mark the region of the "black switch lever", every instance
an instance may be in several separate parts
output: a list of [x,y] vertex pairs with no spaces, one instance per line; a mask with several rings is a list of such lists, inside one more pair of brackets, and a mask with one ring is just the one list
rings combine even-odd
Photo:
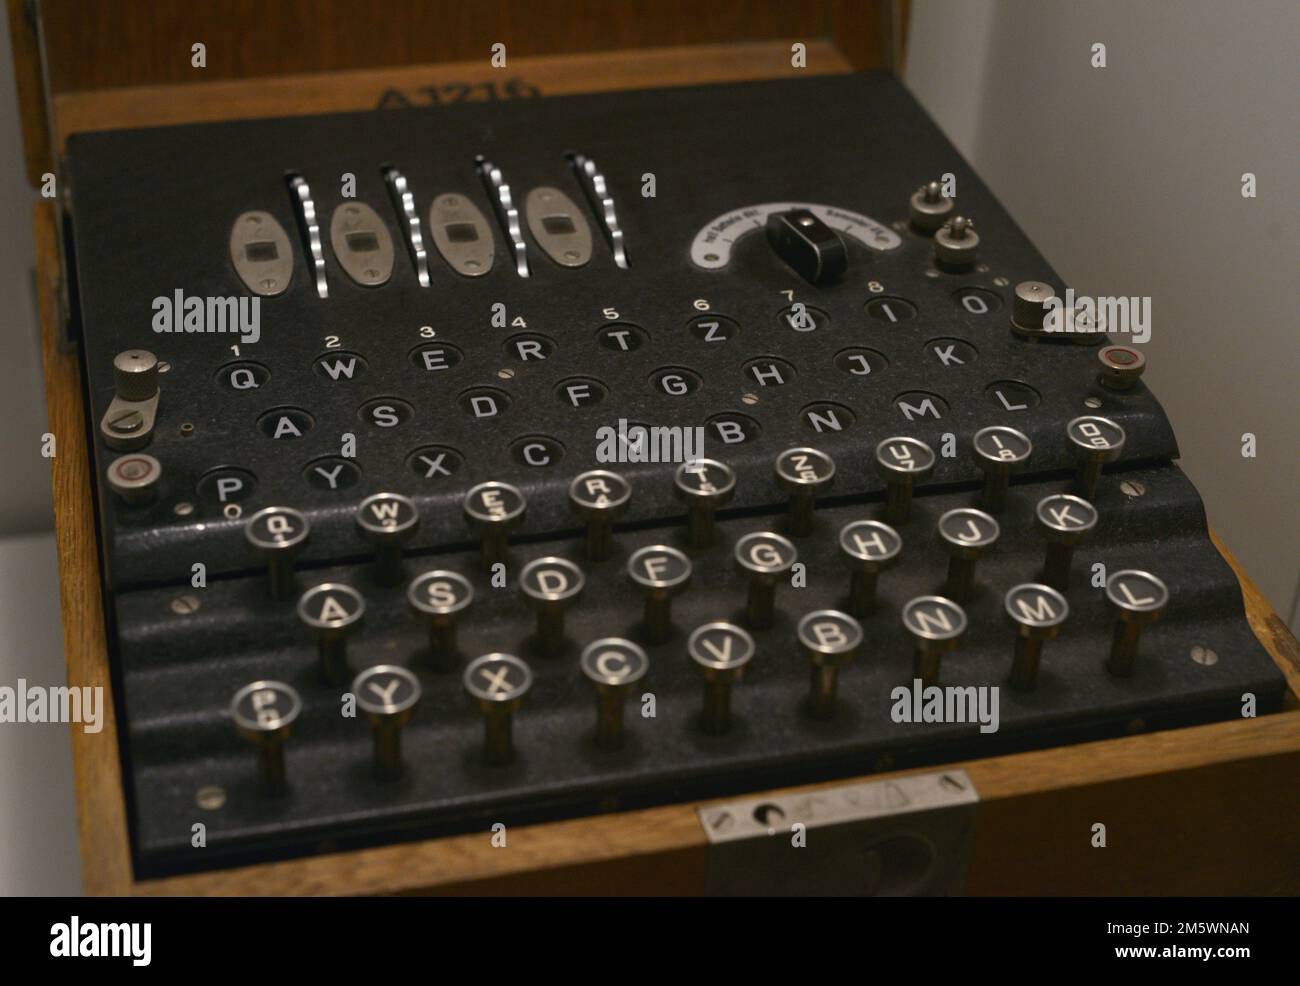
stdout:
[[768,214],[766,225],[767,240],[779,257],[810,283],[824,283],[840,277],[847,269],[847,253],[845,245],[839,234],[808,210],[802,208]]

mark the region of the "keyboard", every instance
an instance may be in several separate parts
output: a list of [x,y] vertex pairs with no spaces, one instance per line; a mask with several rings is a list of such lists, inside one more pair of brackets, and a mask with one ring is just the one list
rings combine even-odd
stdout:
[[137,875],[162,875],[745,792],[1271,712],[1280,707],[1284,680],[1247,625],[1237,580],[1214,546],[1167,417],[1144,381],[1141,339],[1071,298],[1067,286],[896,79],[870,74],[73,135],[68,145],[67,243],[74,331],[83,363],[121,757]]

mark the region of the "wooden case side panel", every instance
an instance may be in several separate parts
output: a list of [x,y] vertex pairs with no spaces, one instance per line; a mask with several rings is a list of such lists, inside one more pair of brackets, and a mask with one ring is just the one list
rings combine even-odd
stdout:
[[108,658],[91,480],[78,357],[75,351],[61,351],[58,345],[58,277],[57,212],[53,202],[40,202],[33,208],[41,334],[49,433],[55,435],[56,453],[51,459],[55,528],[60,574],[60,603],[69,686],[103,688],[104,727],[94,735],[77,728],[71,729],[84,893],[97,895],[129,893],[132,879],[117,730]]

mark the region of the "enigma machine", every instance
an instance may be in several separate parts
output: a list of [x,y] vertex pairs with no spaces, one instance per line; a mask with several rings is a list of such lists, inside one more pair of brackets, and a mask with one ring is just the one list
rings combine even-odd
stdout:
[[[652,806],[1234,718],[1248,695],[1263,713],[1280,706],[1284,680],[1247,625],[1238,581],[1215,548],[1164,411],[1141,379],[1145,357],[1085,311],[1061,308],[1066,286],[901,86],[882,74],[81,134],[68,143],[68,240],[92,442],[107,619],[135,873],[164,875]],[[207,826],[203,852],[191,848],[194,822]]]

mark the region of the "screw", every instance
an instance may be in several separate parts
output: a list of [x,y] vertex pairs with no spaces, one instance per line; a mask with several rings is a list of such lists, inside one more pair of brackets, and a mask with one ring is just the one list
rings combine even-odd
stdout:
[[121,432],[134,432],[143,425],[143,416],[138,410],[127,410],[110,419],[109,424],[112,429]]
[[178,615],[189,615],[198,611],[201,605],[199,598],[193,594],[184,594],[171,599],[170,606],[172,612]]
[[950,789],[960,791],[965,791],[965,786],[959,780],[951,775],[945,774],[940,779],[941,785]]
[[1102,401],[1096,397],[1087,397],[1084,402],[1085,406],[1094,409],[1102,407]]
[[195,797],[196,804],[202,809],[212,811],[218,810],[226,804],[226,790],[218,785],[206,785],[197,791]]
[[1004,276],[998,276],[993,279],[994,286],[1004,287],[1009,285],[1009,279]]
[[733,816],[728,811],[722,811],[713,816],[709,823],[711,828],[717,831],[726,831],[733,827],[735,821]]
[[195,427],[192,423],[186,422],[181,425],[179,430],[183,437],[192,437]]
[[747,405],[756,405],[759,401],[759,397],[753,393],[747,393],[742,395],[741,402]]
[[515,371],[509,368],[504,368],[497,371],[497,375],[499,379],[506,380],[514,379]]
[[1218,659],[1217,653],[1212,649],[1199,645],[1194,645],[1190,651],[1190,656],[1195,663],[1205,666],[1211,666],[1217,663]]
[[175,504],[172,511],[179,516],[189,516],[193,514],[195,508],[193,504],[187,501],[182,501]]
[[1131,480],[1125,480],[1120,485],[1121,492],[1130,497],[1140,497],[1144,495],[1146,491],[1145,485],[1140,482]]

